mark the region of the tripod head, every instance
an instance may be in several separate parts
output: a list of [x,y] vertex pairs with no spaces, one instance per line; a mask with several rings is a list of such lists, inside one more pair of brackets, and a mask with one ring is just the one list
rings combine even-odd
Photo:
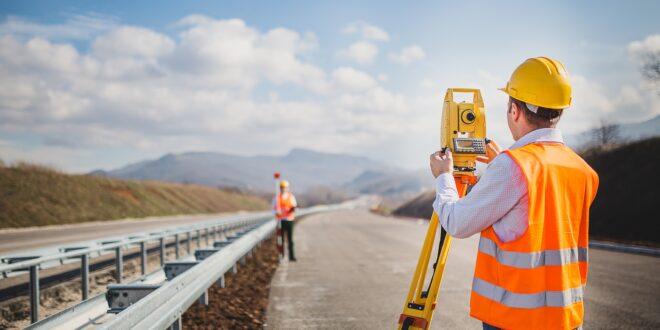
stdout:
[[[455,174],[473,176],[476,168],[476,156],[486,154],[486,124],[483,99],[478,89],[462,88],[449,88],[446,93],[443,107],[441,133],[441,146],[444,148],[449,148],[453,154]],[[454,93],[472,93],[472,103],[463,102],[457,103],[454,99]]]

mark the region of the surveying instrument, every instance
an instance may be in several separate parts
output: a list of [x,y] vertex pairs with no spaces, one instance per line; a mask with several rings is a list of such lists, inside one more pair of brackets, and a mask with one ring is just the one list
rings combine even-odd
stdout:
[[[446,91],[442,115],[441,138],[441,144],[443,153],[448,147],[452,152],[454,164],[454,177],[459,197],[463,197],[466,193],[468,186],[476,183],[475,169],[477,156],[486,154],[486,131],[484,105],[479,89],[457,88],[451,88]],[[401,314],[398,321],[398,329],[429,329],[431,324],[452,237],[439,225],[439,215],[433,212],[406,300]],[[454,93],[472,93],[472,103],[463,102],[457,103],[454,99]],[[429,271],[429,264],[438,230],[440,235],[436,260]],[[425,279],[430,270],[431,276],[427,286]]]

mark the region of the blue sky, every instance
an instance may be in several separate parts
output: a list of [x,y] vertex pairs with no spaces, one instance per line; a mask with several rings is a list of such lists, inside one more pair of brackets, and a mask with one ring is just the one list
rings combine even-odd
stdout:
[[349,3],[288,1],[269,2],[57,1],[3,1],[0,5],[0,68],[0,158],[11,161],[21,159],[54,165],[68,171],[85,171],[96,168],[110,168],[171,152],[207,150],[246,154],[279,154],[295,147],[360,154],[407,168],[424,168],[428,154],[437,147],[442,96],[446,88],[460,86],[481,88],[486,102],[490,135],[504,144],[511,143],[504,116],[505,97],[495,89],[505,84],[510,72],[526,58],[540,55],[558,58],[566,65],[574,83],[574,104],[559,124],[567,135],[595,126],[601,118],[625,122],[642,121],[660,114],[658,85],[644,80],[639,70],[647,54],[660,52],[660,24],[656,17],[660,9],[658,1],[538,2],[402,2],[362,1]]

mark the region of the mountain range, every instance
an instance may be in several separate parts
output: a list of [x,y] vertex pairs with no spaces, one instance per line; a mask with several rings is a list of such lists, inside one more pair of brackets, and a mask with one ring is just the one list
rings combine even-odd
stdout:
[[[304,149],[292,149],[288,154],[263,156],[241,156],[217,152],[190,152],[175,154],[168,154],[156,159],[142,161],[109,171],[98,170],[89,174],[126,179],[155,180],[183,183],[191,183],[217,187],[232,187],[252,191],[269,193],[275,188],[271,173],[278,171],[282,173],[283,177],[292,182],[295,192],[308,192],[315,195],[312,199],[317,199],[321,196],[335,196],[366,194],[380,195],[391,200],[406,199],[432,188],[432,180],[427,170],[410,171],[386,165],[365,157],[344,154],[320,152]],[[631,141],[646,137],[660,135],[660,115],[652,119],[638,123],[619,125],[619,137],[625,141]],[[593,139],[595,129],[578,134],[564,136],[568,145],[576,147],[590,143]]]
[[319,191],[319,187],[325,187],[351,194],[377,194],[387,196],[392,196],[404,193],[418,193],[431,183],[430,177],[425,178],[420,171],[408,171],[391,167],[361,156],[320,152],[304,149],[292,149],[288,154],[277,156],[240,156],[216,152],[189,152],[177,154],[168,154],[157,159],[143,161],[108,171],[98,170],[89,174],[126,179],[155,180],[183,183],[190,183],[221,187],[234,187],[247,190],[269,192],[274,189],[272,175],[276,171],[281,172],[283,177],[292,182],[294,189],[298,191]]

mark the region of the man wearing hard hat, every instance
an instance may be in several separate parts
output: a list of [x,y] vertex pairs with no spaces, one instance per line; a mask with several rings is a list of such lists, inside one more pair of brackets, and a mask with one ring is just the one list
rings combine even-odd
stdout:
[[277,219],[281,222],[281,240],[283,245],[287,236],[289,257],[289,261],[296,261],[294,250],[293,233],[295,214],[295,208],[298,206],[294,195],[289,190],[289,182],[285,180],[281,180],[279,184],[280,188],[280,193],[274,198],[274,208]]
[[479,181],[465,197],[459,199],[452,174],[453,164],[451,152],[436,152],[430,156],[431,171],[436,178],[437,195],[433,206],[440,219],[443,228],[453,237],[464,238],[481,233],[471,294],[470,315],[482,321],[484,329],[573,329],[581,327],[584,317],[583,296],[587,278],[589,209],[598,189],[598,176],[586,162],[564,144],[560,130],[556,126],[562,114],[571,105],[571,87],[565,67],[559,61],[545,57],[527,59],[513,73],[503,91],[509,95],[507,122],[515,143],[502,153],[495,142],[488,143],[488,155],[479,159],[489,165]]

